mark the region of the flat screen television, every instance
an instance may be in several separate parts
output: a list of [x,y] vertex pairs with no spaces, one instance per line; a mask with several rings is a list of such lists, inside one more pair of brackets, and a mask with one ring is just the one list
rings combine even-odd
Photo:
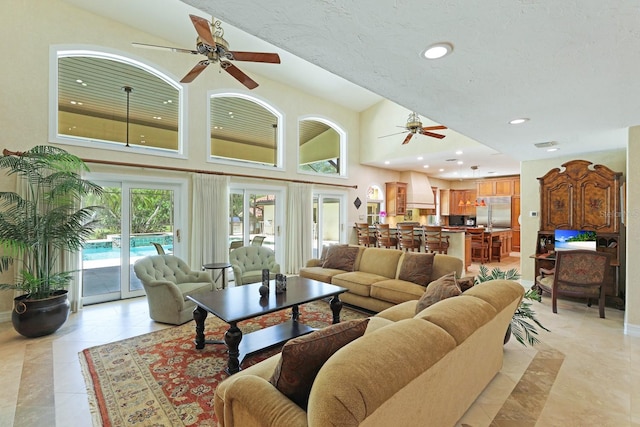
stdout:
[[592,231],[584,230],[556,229],[554,232],[554,250],[557,251],[582,249],[591,250],[597,250],[596,232]]

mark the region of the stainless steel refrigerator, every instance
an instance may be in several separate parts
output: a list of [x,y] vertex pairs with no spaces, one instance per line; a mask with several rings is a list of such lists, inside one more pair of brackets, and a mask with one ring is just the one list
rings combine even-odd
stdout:
[[494,196],[496,197],[490,197],[478,198],[484,200],[486,206],[480,206],[476,207],[476,225],[482,225],[486,227],[511,228],[511,197]]

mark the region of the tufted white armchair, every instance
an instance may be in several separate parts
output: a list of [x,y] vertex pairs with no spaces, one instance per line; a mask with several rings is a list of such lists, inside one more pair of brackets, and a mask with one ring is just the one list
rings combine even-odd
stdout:
[[276,263],[274,251],[264,246],[245,246],[236,249],[231,252],[229,258],[234,274],[235,285],[239,286],[244,284],[260,282],[262,279],[262,269],[270,269],[270,279],[275,279],[275,274],[280,273],[280,266]]
[[150,317],[157,322],[180,325],[192,319],[195,303],[186,299],[187,296],[199,292],[212,290],[214,285],[209,272],[194,271],[181,259],[172,255],[154,255],[141,258],[134,263],[134,271],[137,277],[141,280],[147,295]]

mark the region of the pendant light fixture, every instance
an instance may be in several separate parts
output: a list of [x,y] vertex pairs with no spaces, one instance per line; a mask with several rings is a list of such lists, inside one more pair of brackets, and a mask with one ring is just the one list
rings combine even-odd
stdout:
[[129,142],[129,125],[130,103],[130,94],[133,90],[134,89],[130,86],[125,86],[121,88],[126,92],[127,99],[126,114],[126,147],[130,147]]

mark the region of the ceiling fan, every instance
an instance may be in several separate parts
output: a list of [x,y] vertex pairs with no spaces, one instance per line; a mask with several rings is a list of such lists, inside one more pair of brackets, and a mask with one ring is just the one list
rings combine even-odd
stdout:
[[276,53],[245,52],[229,50],[229,44],[223,37],[224,33],[219,20],[209,21],[195,15],[189,15],[198,35],[196,42],[196,50],[185,49],[139,43],[132,43],[132,46],[157,49],[169,50],[174,52],[204,55],[208,58],[199,62],[182,78],[181,83],[191,83],[208,65],[218,62],[220,67],[249,89],[254,89],[258,84],[228,60],[270,63],[280,64],[280,56]]
[[445,135],[440,134],[429,131],[447,129],[447,127],[442,125],[423,127],[420,117],[416,112],[412,112],[407,119],[407,123],[403,126],[397,126],[405,128],[405,131],[379,137],[380,138],[401,134],[408,133],[402,144],[407,144],[415,134],[419,134],[432,137],[434,138],[441,139],[445,137]]

